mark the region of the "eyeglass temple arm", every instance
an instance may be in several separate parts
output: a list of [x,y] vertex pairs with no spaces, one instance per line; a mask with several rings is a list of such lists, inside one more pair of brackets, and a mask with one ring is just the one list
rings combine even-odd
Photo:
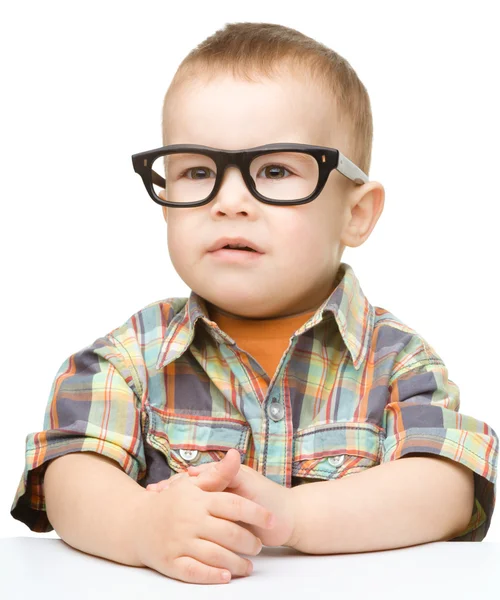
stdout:
[[368,182],[369,180],[368,176],[351,161],[346,157],[339,151],[339,154],[337,170],[341,173],[346,177],[352,180],[358,184],[362,184]]
[[165,189],[166,185],[166,183],[165,179],[152,169],[151,170],[151,174],[152,183],[156,185],[157,185],[163,189]]

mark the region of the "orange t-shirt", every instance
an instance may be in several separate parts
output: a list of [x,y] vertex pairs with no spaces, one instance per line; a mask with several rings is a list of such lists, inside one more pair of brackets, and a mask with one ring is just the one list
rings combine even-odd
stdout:
[[219,327],[235,341],[239,348],[246,351],[261,365],[268,375],[272,379],[282,357],[290,342],[291,335],[300,327],[315,313],[316,309],[285,317],[264,319],[250,319],[234,316],[222,310],[207,302],[207,309],[211,320],[215,321]]

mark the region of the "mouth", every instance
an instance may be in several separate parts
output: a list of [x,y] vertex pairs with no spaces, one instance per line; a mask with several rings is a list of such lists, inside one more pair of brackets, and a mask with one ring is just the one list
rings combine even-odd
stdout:
[[249,248],[236,248],[222,247],[218,249],[207,253],[215,259],[215,260],[222,261],[229,263],[238,263],[243,264],[248,263],[252,263],[259,260],[265,254]]
[[242,247],[231,247],[230,245],[226,245],[215,251],[224,250],[232,250],[242,252],[254,252],[258,253],[256,250],[248,246]]
[[254,241],[241,237],[221,237],[208,248],[208,253],[214,253],[222,250],[244,254],[248,253],[255,254],[263,254],[262,248]]

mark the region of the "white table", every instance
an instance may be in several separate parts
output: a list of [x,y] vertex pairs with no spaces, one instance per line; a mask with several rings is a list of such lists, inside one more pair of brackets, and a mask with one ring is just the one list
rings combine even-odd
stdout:
[[307,555],[285,547],[264,547],[258,556],[251,558],[255,570],[249,577],[232,579],[228,584],[212,585],[190,584],[166,577],[151,569],[130,567],[80,552],[58,539],[27,537],[0,538],[0,600],[78,600],[82,599],[145,600],[167,600],[191,598],[245,600],[284,600],[305,599],[360,600],[443,600],[500,599],[500,544],[484,542],[439,542],[386,551],[335,555]]

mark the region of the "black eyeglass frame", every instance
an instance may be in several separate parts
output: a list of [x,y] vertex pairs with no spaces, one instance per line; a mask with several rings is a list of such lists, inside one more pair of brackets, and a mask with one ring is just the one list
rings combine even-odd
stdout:
[[[358,167],[337,149],[314,145],[295,143],[274,143],[248,149],[236,150],[223,150],[202,145],[182,144],[174,144],[134,154],[132,160],[134,171],[140,175],[151,198],[159,205],[176,208],[185,208],[206,205],[217,195],[220,188],[226,167],[232,165],[238,167],[250,193],[258,200],[264,203],[274,205],[298,205],[311,202],[321,193],[332,170],[336,169],[344,176],[360,185],[369,181],[368,176]],[[317,185],[313,193],[303,199],[295,200],[271,200],[259,193],[250,174],[250,162],[259,155],[283,151],[298,152],[304,152],[315,158],[318,164],[319,172]],[[168,154],[183,153],[187,152],[203,154],[211,158],[216,163],[216,180],[212,192],[203,200],[194,202],[174,203],[161,199],[154,190],[153,183],[165,189],[165,179],[151,168],[157,158]]]

